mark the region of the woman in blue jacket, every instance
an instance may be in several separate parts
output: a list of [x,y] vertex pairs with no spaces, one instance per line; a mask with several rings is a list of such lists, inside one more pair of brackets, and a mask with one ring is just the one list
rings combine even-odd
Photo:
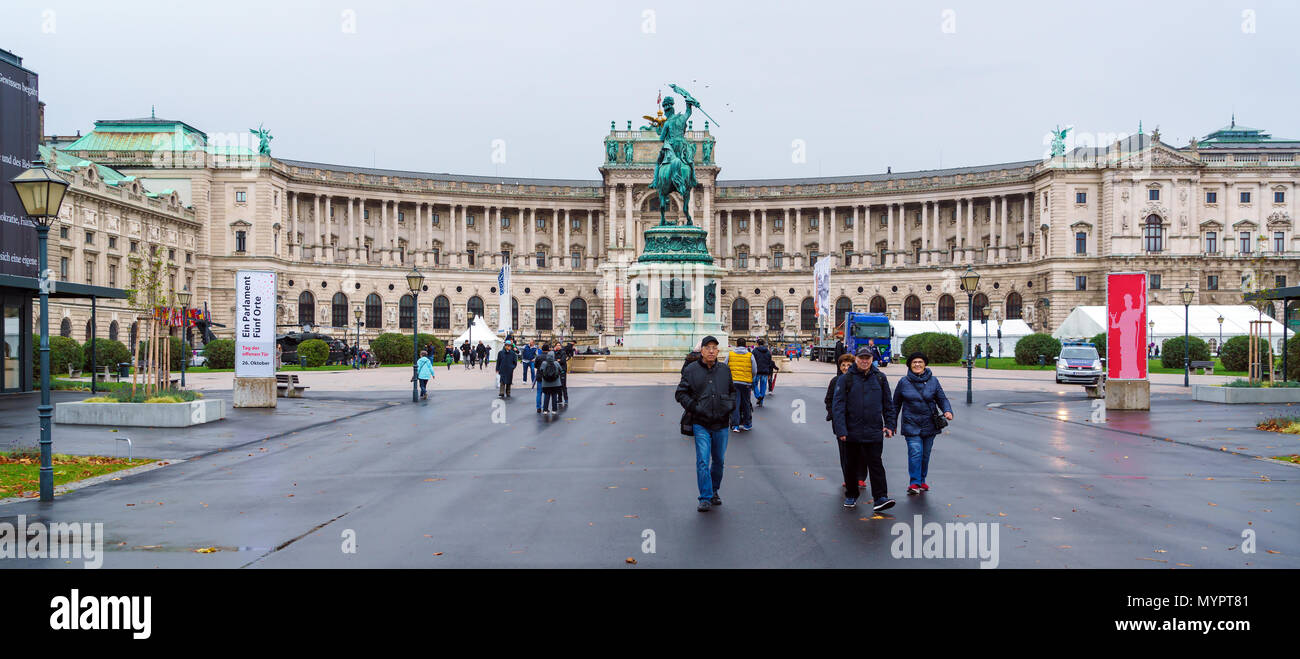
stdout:
[[434,367],[432,362],[429,357],[427,352],[422,350],[420,353],[420,357],[416,365],[421,399],[427,399],[427,384],[429,380],[434,377]]
[[893,394],[893,404],[898,409],[902,432],[908,445],[909,465],[909,484],[907,491],[910,496],[930,490],[926,480],[933,442],[940,429],[935,427],[933,418],[935,409],[940,410],[944,419],[953,420],[952,407],[937,378],[928,368],[928,357],[920,351],[909,354],[907,361],[909,370],[895,388]]

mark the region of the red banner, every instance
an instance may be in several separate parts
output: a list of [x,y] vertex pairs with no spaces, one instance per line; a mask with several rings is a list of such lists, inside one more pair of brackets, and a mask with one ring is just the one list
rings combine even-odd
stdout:
[[1107,275],[1107,379],[1126,380],[1147,380],[1148,368],[1146,347],[1147,341],[1147,306],[1146,302],[1147,276],[1145,272],[1133,273],[1111,273]]
[[624,327],[624,307],[622,290],[622,286],[616,286],[615,291],[614,314],[615,312],[614,325],[615,328],[620,329]]

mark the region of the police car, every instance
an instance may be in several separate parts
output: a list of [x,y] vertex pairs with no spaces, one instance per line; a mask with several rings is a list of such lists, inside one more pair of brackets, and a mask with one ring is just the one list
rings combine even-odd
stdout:
[[1056,384],[1075,384],[1094,385],[1098,383],[1103,373],[1102,362],[1094,344],[1086,342],[1064,342],[1056,363]]

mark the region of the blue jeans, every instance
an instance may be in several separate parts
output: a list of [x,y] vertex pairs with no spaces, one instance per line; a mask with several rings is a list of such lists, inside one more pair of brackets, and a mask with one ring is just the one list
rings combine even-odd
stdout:
[[[539,385],[535,386],[536,392],[536,408],[541,410],[543,399],[543,387]],[[536,384],[536,377],[534,377],[534,383]]]
[[699,424],[693,425],[697,466],[697,481],[700,501],[707,501],[718,493],[724,470],[724,458],[729,435],[729,428],[710,430]]
[[751,383],[743,382],[734,382],[734,386],[736,390],[736,404],[731,415],[731,425],[735,426],[742,425],[752,425]]
[[908,449],[909,484],[920,484],[926,482],[929,462],[935,436],[905,436]]
[[766,396],[768,389],[770,374],[756,374],[754,384],[754,395],[756,399],[761,400]]
[[535,364],[531,360],[523,361],[523,373],[522,377],[524,382],[528,382],[528,377],[530,372],[534,373],[534,380],[535,378]]

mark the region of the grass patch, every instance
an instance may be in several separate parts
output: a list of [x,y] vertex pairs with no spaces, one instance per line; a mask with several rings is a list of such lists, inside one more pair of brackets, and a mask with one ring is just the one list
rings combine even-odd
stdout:
[[[88,380],[83,382],[64,379],[55,378],[51,380],[51,390],[90,391],[90,383]],[[124,387],[129,390],[131,385],[129,381],[117,382],[110,382],[102,380],[97,380],[96,385],[96,391],[113,391]],[[39,382],[37,386],[39,389]]]
[[1300,464],[1300,455],[1293,454],[1288,456],[1275,456],[1271,459],[1282,461],[1285,462],[1289,462],[1293,464]]
[[[0,453],[0,498],[19,497],[35,497],[39,495],[39,471],[40,461],[38,453],[15,452],[11,453]],[[54,482],[56,486],[154,462],[149,459],[130,459],[99,456],[76,456],[56,454],[51,457],[54,470]]]
[[1293,388],[1300,387],[1300,382],[1288,381],[1263,382],[1259,381],[1253,383],[1247,379],[1237,379],[1221,385],[1225,387],[1242,388]]
[[[1016,363],[1013,357],[989,357],[988,362],[988,370],[1034,370],[1049,371],[1055,369],[1055,361],[1049,361],[1045,366],[1031,365],[1021,365]],[[1159,359],[1150,359],[1148,363],[1148,373],[1181,374],[1185,371],[1181,368],[1164,368]],[[1215,359],[1215,375],[1240,376],[1244,377],[1248,375],[1245,371],[1227,371],[1220,360]],[[975,360],[975,369],[985,369],[985,359],[981,357]],[[955,363],[931,364],[931,366],[945,366],[962,367],[961,363]]]
[[105,396],[85,399],[80,402],[101,403],[171,403],[188,402],[203,398],[202,394],[191,390],[167,389],[157,391],[151,396],[146,397],[143,387],[138,387],[134,395],[129,387],[109,391]]
[[1266,431],[1279,432],[1290,434],[1296,434],[1300,435],[1300,417],[1288,416],[1286,417],[1276,417],[1264,420],[1257,425],[1257,429]]

